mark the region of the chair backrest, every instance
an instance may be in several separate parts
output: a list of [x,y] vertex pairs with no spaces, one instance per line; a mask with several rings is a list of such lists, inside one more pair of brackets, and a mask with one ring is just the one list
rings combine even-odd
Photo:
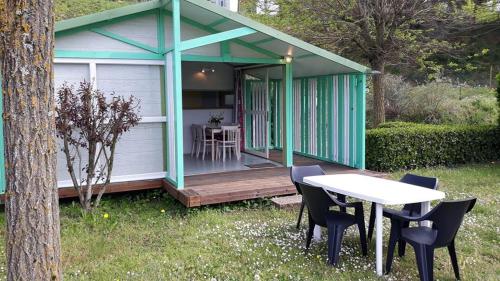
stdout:
[[318,165],[314,165],[310,166],[292,166],[290,170],[290,174],[291,180],[294,184],[299,194],[302,194],[299,184],[299,183],[303,183],[303,178],[309,176],[313,176],[324,175],[326,174],[324,170]]
[[195,124],[192,124],[191,126],[191,130],[192,138],[193,142],[197,141],[199,138],[197,131],[197,126],[199,125]]
[[[411,174],[405,174],[400,180],[400,182],[415,185],[422,187],[436,190],[438,187],[438,179],[434,177],[428,177]],[[412,215],[420,215],[421,213],[421,203],[415,203],[411,204],[408,204],[404,205],[403,209],[409,211],[411,216]]]
[[313,220],[315,224],[325,227],[326,225],[326,221],[325,216],[328,212],[331,206],[335,206],[336,205],[330,197],[323,188],[310,185],[300,182],[299,185],[302,191],[302,195],[306,204],[309,214]]
[[445,201],[441,202],[433,209],[429,212],[427,219],[433,222],[432,228],[437,230],[437,236],[434,244],[436,247],[440,247],[448,245],[454,239],[463,220],[465,214],[472,210],[476,202],[476,198],[470,198],[470,199],[451,201]]
[[193,126],[195,130],[196,139],[198,140],[202,140],[204,139],[203,136],[204,136],[203,131],[203,126],[198,124],[193,124]]
[[238,126],[221,126],[222,132],[222,137],[224,142],[237,142],[239,133],[239,129]]

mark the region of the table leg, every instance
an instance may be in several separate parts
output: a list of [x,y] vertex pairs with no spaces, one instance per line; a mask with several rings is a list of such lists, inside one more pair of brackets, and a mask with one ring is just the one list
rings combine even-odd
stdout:
[[313,232],[313,240],[318,241],[322,240],[321,239],[321,227],[317,225],[316,224]]
[[[429,212],[430,210],[430,201],[426,201],[428,202],[422,202],[421,205],[421,214],[422,216]],[[423,221],[419,223],[420,226],[431,227],[431,225],[430,221]]]
[[376,272],[378,276],[382,276],[383,274],[382,266],[383,262],[383,212],[383,208],[382,204],[377,203],[376,206]]

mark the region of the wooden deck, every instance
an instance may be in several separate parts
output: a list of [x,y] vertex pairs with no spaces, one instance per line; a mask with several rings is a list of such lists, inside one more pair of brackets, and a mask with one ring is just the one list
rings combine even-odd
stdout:
[[[189,176],[185,177],[185,188],[179,191],[168,182],[164,180],[164,188],[175,198],[187,207],[196,207],[206,205],[277,196],[295,194],[296,190],[290,180],[288,168],[279,167],[229,172]],[[295,165],[308,165],[319,164],[328,174],[347,173],[357,173],[375,176],[382,176],[382,174],[370,171],[363,171],[340,165],[295,155],[294,160]],[[270,156],[271,160],[278,162],[281,158],[280,152],[272,152]]]

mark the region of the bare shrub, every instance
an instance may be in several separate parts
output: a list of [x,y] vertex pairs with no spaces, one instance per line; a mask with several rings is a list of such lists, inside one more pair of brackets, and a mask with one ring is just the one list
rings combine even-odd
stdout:
[[[65,83],[57,90],[56,113],[57,111],[56,121],[57,135],[63,142],[62,150],[66,157],[66,164],[74,187],[78,194],[81,206],[87,212],[98,207],[102,196],[110,182],[113,166],[116,145],[122,134],[138,124],[141,118],[138,116],[139,102],[133,95],[127,98],[111,93],[109,102],[102,91],[94,89],[90,82],[82,81],[77,90]],[[92,196],[96,191],[98,196]]]

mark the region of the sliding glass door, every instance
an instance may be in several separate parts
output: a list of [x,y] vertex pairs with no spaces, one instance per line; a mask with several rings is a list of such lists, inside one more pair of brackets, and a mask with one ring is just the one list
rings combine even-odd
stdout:
[[255,79],[245,79],[244,119],[245,135],[245,152],[269,159],[269,102],[269,80],[267,77],[263,80]]

